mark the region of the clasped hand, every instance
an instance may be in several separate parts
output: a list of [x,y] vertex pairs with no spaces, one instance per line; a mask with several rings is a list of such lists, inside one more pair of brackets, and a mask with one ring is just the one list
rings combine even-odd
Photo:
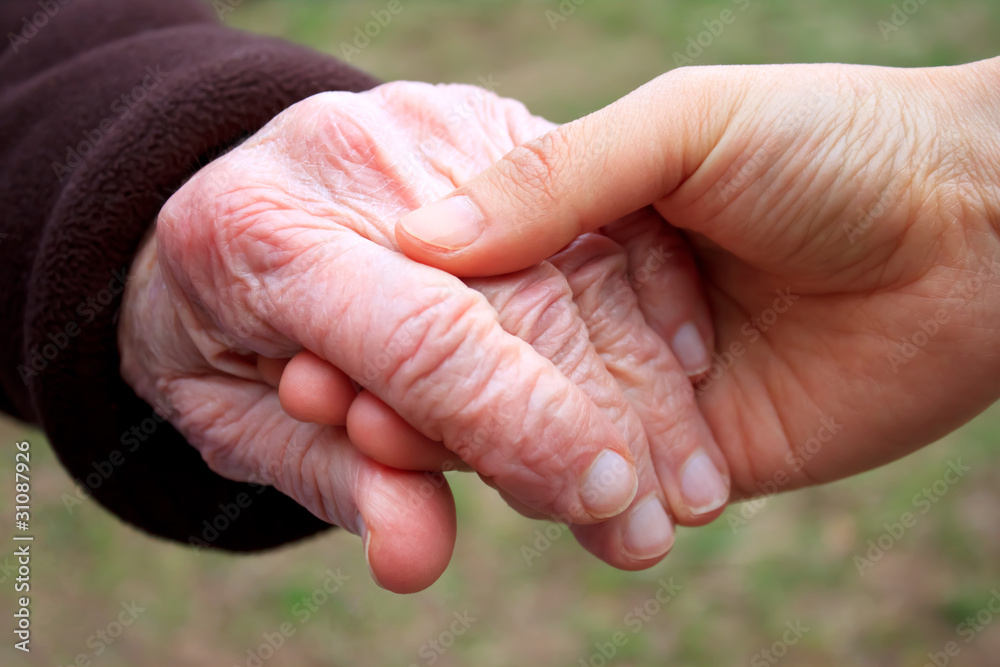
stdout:
[[454,508],[447,484],[418,470],[473,469],[524,514],[567,521],[584,547],[615,566],[637,570],[660,560],[673,542],[673,518],[694,525],[714,519],[729,496],[726,464],[697,406],[689,377],[666,341],[681,340],[704,371],[712,328],[684,240],[649,208],[578,239],[540,264],[502,277],[461,280],[401,255],[395,241],[395,222],[405,214],[453,191],[518,145],[553,128],[516,103],[472,87],[393,83],[362,94],[327,93],[288,108],[252,138],[199,172],[162,209],[155,232],[135,261],[121,330],[123,375],[143,398],[172,405],[175,425],[221,476],[273,484],[319,517],[362,535],[373,576],[390,590],[409,591],[431,584],[448,563],[455,536]]
[[1000,90],[1000,59],[960,67],[916,70],[830,65],[682,69],[666,74],[602,110],[556,129],[513,102],[471,87],[395,83],[361,94],[327,93],[288,108],[248,141],[203,169],[168,201],[132,269],[119,332],[123,375],[142,398],[174,406],[173,423],[221,476],[271,483],[320,517],[361,535],[374,578],[391,591],[413,591],[431,584],[448,563],[455,537],[454,505],[440,469],[473,469],[522,513],[566,521],[585,548],[616,567],[639,570],[658,561],[672,545],[674,523],[697,525],[716,518],[727,501],[834,480],[897,459],[963,423],[1000,396]]

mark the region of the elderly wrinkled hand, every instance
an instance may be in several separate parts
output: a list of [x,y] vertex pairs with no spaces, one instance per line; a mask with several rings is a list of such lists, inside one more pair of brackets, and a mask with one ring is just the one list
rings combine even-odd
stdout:
[[[395,220],[455,189],[519,144],[552,128],[519,105],[471,87],[389,84],[363,94],[325,93],[292,106],[243,144],[202,170],[164,205],[155,233],[135,261],[120,328],[123,375],[146,401],[165,399],[176,409],[172,421],[215,471],[229,478],[271,483],[320,517],[361,535],[374,577],[392,591],[418,590],[435,580],[450,558],[455,529],[452,499],[442,476],[407,469],[455,464],[472,467],[523,512],[571,521],[580,543],[611,564],[635,570],[658,561],[673,542],[670,514],[685,523],[703,523],[717,515],[729,495],[725,464],[696,406],[687,373],[706,363],[711,327],[683,241],[650,209],[616,221],[599,234],[585,235],[542,264],[504,277],[467,281],[405,258],[395,244]],[[413,447],[401,456],[400,442]]]

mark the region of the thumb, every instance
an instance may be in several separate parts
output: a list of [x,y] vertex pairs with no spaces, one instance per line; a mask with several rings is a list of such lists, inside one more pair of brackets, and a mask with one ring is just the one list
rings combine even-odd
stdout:
[[199,374],[162,383],[170,405],[177,409],[172,421],[213,471],[227,478],[275,488],[294,499],[319,518],[360,536],[371,575],[380,586],[396,593],[412,593],[428,587],[445,571],[452,554],[456,532],[455,505],[446,479],[438,473],[424,473],[396,470],[379,464],[360,453],[348,439],[345,429],[297,422],[283,414],[277,390],[265,384],[224,375]]
[[735,98],[721,94],[720,68],[690,68],[666,73],[599,111],[555,129],[514,149],[493,166],[439,201],[404,216],[396,227],[396,239],[402,251],[413,259],[463,277],[496,275],[526,268],[550,256],[580,234],[594,230],[671,193],[703,162],[730,115],[723,100]]

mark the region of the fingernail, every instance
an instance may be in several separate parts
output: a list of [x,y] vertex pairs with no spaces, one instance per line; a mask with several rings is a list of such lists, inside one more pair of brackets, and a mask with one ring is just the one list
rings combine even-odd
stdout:
[[663,556],[674,544],[674,527],[659,499],[653,495],[631,510],[623,536],[623,546],[628,556],[635,560],[646,560]]
[[687,375],[691,376],[701,374],[711,366],[711,359],[703,338],[695,325],[691,322],[687,322],[678,329],[673,338],[671,348]]
[[471,244],[481,235],[483,228],[481,216],[466,196],[457,196],[438,201],[408,214],[401,218],[398,224],[405,233],[428,245],[448,250],[455,250],[463,248]]
[[718,508],[726,503],[729,495],[728,485],[716,468],[707,454],[700,450],[689,459],[684,468],[681,479],[681,489],[684,500],[692,514],[699,515],[708,513]]
[[385,588],[377,578],[371,565],[370,558],[371,533],[368,531],[367,526],[363,518],[359,514],[357,521],[357,526],[359,535],[363,541],[364,554],[371,578],[380,588]]
[[638,479],[634,467],[615,451],[609,449],[603,451],[594,462],[585,476],[580,489],[582,502],[589,513],[594,517],[600,519],[618,515],[630,505],[637,491]]

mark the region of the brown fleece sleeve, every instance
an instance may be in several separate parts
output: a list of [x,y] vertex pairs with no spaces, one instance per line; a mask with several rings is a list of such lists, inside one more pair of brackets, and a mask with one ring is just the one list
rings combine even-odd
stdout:
[[210,471],[197,452],[150,406],[137,397],[120,377],[116,337],[117,312],[132,257],[166,199],[196,170],[259,128],[286,107],[310,95],[329,90],[363,91],[377,84],[373,79],[331,58],[284,42],[239,32],[220,25],[208,5],[194,0],[18,0],[0,4],[0,22],[6,41],[0,67],[0,410],[43,427],[65,468],[93,497],[121,518],[149,532],[175,540],[233,550],[263,549],[317,532],[327,526],[275,489],[226,480]]

